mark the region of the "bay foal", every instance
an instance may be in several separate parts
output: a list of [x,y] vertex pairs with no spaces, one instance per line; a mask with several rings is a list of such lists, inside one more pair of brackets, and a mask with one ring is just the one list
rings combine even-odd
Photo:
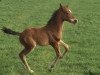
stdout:
[[[31,73],[34,71],[32,70],[31,69],[26,60],[26,56],[32,49],[36,47],[36,45],[42,45],[40,46],[47,45],[51,45],[54,49],[56,53],[56,57],[54,61],[52,63],[49,68],[50,69],[57,63],[58,59],[62,58],[66,53],[68,50],[68,45],[64,43],[61,39],[62,35],[63,23],[65,21],[67,21],[71,23],[75,24],[77,23],[77,19],[73,16],[71,11],[68,6],[62,6],[61,3],[59,9],[56,10],[53,14],[49,21],[48,21],[46,26],[39,28],[29,28],[24,30],[23,32],[19,33],[5,27],[2,30],[6,33],[16,35],[20,36],[19,37],[19,39],[21,43],[24,47],[24,49],[20,52],[19,57],[20,55],[20,58],[25,66],[29,71]],[[62,54],[60,51],[59,45],[62,45],[65,49],[64,53]]]

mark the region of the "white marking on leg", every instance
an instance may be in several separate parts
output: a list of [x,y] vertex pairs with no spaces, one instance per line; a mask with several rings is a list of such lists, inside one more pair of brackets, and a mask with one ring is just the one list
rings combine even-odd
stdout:
[[63,46],[65,49],[65,50],[62,57],[64,56],[69,49],[69,46],[61,40],[60,40],[59,44]]
[[63,46],[68,50],[69,50],[69,48],[68,44],[64,43],[61,39],[59,43],[59,44]]
[[31,70],[30,66],[29,66],[25,56],[23,57],[24,61],[25,64],[24,64],[31,74],[32,73],[35,71]]

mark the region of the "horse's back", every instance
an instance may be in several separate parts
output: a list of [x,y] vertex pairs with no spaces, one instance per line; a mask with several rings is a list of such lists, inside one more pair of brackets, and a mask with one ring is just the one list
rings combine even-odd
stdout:
[[41,45],[48,45],[49,43],[49,41],[47,33],[45,28],[43,27],[41,28],[29,28],[24,30],[20,35],[20,40],[23,44],[23,42],[28,43],[29,43],[29,40],[31,43],[30,39],[36,43],[36,44]]

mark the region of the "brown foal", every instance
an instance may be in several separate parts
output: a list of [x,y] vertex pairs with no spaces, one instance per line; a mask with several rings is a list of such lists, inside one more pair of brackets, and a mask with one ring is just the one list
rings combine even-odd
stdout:
[[[57,56],[53,62],[51,64],[49,68],[51,70],[57,62],[58,60],[59,59],[63,57],[65,55],[69,48],[68,49],[68,45],[61,40],[62,36],[63,22],[66,21],[70,22],[71,23],[75,24],[77,23],[77,19],[73,16],[71,11],[68,6],[62,6],[61,3],[59,9],[56,10],[53,14],[51,18],[48,22],[46,26],[39,28],[30,28],[26,29],[22,32],[20,33],[13,31],[12,30],[5,27],[2,30],[6,33],[16,35],[20,36],[19,37],[19,39],[21,43],[24,47],[24,49],[20,52],[19,57],[20,55],[20,58],[25,66],[29,71],[31,73],[34,71],[32,70],[31,69],[26,60],[26,56],[32,49],[36,47],[36,45],[42,45],[40,46],[46,45],[50,45],[55,49],[56,55]],[[65,49],[64,53],[63,54],[60,52],[60,48],[59,45],[62,45]]]

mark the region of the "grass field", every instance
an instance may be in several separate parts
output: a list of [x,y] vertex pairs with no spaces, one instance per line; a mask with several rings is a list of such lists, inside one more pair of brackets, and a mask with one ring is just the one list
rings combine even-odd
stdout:
[[[69,44],[71,48],[70,49],[66,56],[56,65],[55,69],[51,72],[48,71],[48,64],[50,64],[50,63],[55,56],[55,54],[54,49],[50,46],[37,46],[34,51],[35,52],[31,52],[27,57],[27,59],[30,64],[31,68],[35,71],[33,75],[100,75],[100,0],[0,0],[0,29],[4,26],[12,29],[16,31],[22,32],[25,28],[30,27],[37,27],[44,26],[47,22],[54,11],[58,8],[60,3],[64,4],[68,4],[69,6],[72,10],[73,14],[77,17],[79,21],[75,26],[67,22],[64,22],[63,39],[65,42]],[[21,61],[20,60],[18,55],[23,48],[19,42],[18,37],[16,36],[8,35],[4,33],[0,30],[0,75],[29,75],[25,69]],[[63,47],[62,50],[63,52]]]

